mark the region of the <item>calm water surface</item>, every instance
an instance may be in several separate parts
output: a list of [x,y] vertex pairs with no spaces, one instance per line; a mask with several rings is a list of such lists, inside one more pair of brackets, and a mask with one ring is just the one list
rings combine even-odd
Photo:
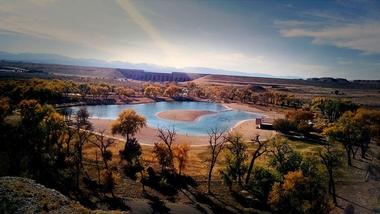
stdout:
[[[157,103],[136,104],[114,105],[100,105],[92,106],[72,107],[68,108],[74,113],[83,107],[87,109],[91,118],[110,119],[116,119],[121,111],[125,109],[133,109],[138,113],[145,116],[147,120],[148,126],[155,127],[153,128],[164,127],[175,128],[178,133],[193,135],[207,135],[207,131],[211,128],[215,127],[226,130],[230,129],[240,121],[255,118],[260,115],[248,112],[229,109],[220,104],[205,102],[155,102]],[[198,120],[189,122],[168,120],[157,117],[156,114],[161,111],[176,110],[207,110],[216,112],[216,114],[205,115],[198,118]]]

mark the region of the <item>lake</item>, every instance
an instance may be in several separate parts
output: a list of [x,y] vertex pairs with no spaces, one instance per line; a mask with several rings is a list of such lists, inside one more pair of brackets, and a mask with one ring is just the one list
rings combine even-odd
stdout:
[[[177,133],[191,135],[207,135],[207,131],[211,128],[217,127],[219,129],[227,130],[233,127],[234,125],[243,120],[254,119],[261,115],[249,112],[230,109],[221,104],[208,102],[157,102],[153,103],[135,104],[113,105],[103,105],[71,107],[69,109],[73,113],[77,112],[80,108],[86,108],[92,118],[107,119],[116,119],[121,111],[125,109],[133,109],[139,114],[146,116],[148,126],[156,128],[160,127],[169,128],[174,127]],[[194,121],[176,121],[159,118],[156,114],[162,111],[167,111],[170,110],[203,110],[214,111],[216,114],[203,115]]]

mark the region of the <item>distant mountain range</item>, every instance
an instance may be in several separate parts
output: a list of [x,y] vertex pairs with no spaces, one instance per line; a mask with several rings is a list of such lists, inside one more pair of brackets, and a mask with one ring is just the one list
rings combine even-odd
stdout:
[[31,63],[54,64],[68,65],[101,67],[112,68],[135,69],[139,69],[150,72],[170,73],[175,72],[193,73],[208,74],[219,74],[224,75],[245,76],[275,78],[300,79],[300,77],[294,76],[275,76],[267,74],[259,73],[250,73],[235,71],[219,69],[200,67],[193,67],[177,68],[160,66],[152,64],[148,64],[144,63],[135,64],[123,61],[108,61],[95,59],[79,58],[75,58],[54,54],[26,53],[14,53],[4,52],[0,51],[0,60],[15,61],[27,62]]

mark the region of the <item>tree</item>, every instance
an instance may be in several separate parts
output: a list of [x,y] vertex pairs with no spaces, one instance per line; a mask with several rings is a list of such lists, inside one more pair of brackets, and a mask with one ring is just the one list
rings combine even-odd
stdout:
[[124,150],[120,152],[122,159],[126,160],[129,165],[135,165],[138,161],[140,157],[142,154],[142,150],[141,145],[137,142],[136,138],[130,138],[126,144],[125,148]]
[[343,114],[337,121],[330,126],[324,129],[323,134],[333,140],[341,142],[346,150],[348,165],[352,166],[351,159],[351,155],[354,159],[356,152],[360,147],[362,158],[365,158],[370,143],[372,139],[379,136],[380,124],[380,112],[373,110],[359,109],[354,112],[348,111]]
[[369,147],[370,142],[374,139],[380,137],[380,111],[376,110],[370,110],[362,108],[359,108],[355,113],[355,114],[354,118],[356,127],[358,131],[359,144],[361,149],[361,154],[362,158],[365,158],[367,152]]
[[356,143],[358,140],[358,130],[354,123],[353,117],[353,113],[349,111],[342,115],[342,116],[337,122],[323,130],[323,134],[332,140],[341,142],[343,145],[346,151],[347,157],[347,165],[352,166],[351,154],[354,158],[354,147]]
[[0,98],[0,124],[3,124],[5,117],[10,114],[11,110],[10,104],[9,102],[9,98],[3,97],[4,98]]
[[102,183],[104,192],[111,192],[112,196],[115,197],[114,192],[114,186],[115,186],[114,182],[113,173],[111,168],[109,165],[109,161],[113,160],[112,159],[112,153],[109,149],[109,147],[113,145],[115,142],[115,140],[108,138],[107,140],[104,135],[104,131],[100,131],[100,135],[95,135],[95,139],[91,141],[90,141],[100,152],[104,166],[105,170],[102,174],[103,181]]
[[211,193],[210,184],[211,184],[212,174],[213,170],[218,158],[220,153],[223,149],[226,142],[225,133],[225,132],[216,128],[212,128],[208,131],[209,141],[209,146],[210,156],[208,172],[208,176],[207,185],[208,193]]
[[174,157],[177,159],[178,163],[178,173],[180,176],[185,168],[186,168],[188,160],[188,153],[190,150],[190,146],[187,144],[180,144],[174,148]]
[[167,160],[171,160],[172,162],[167,166],[173,167],[173,161],[174,156],[173,149],[172,147],[174,142],[175,142],[176,132],[174,128],[174,126],[172,129],[168,128],[158,128],[158,134],[157,136],[163,144],[164,145],[168,148],[167,149],[168,155],[171,157]]
[[266,204],[268,201],[268,197],[273,185],[278,179],[274,176],[272,172],[267,169],[259,167],[255,167],[255,169],[252,174],[252,178],[246,186],[247,190],[251,192],[258,199],[259,199],[262,204]]
[[178,96],[178,95],[181,91],[181,88],[175,85],[171,85],[169,86],[168,86],[164,92],[165,95],[169,97],[173,97]]
[[19,105],[20,112],[22,123],[30,128],[36,128],[36,127],[38,123],[42,118],[43,114],[42,109],[42,107],[37,100],[31,99],[33,100],[22,100]]
[[124,151],[120,151],[120,155],[122,159],[126,160],[127,163],[124,169],[125,174],[131,178],[136,179],[136,173],[143,171],[143,167],[141,157],[142,153],[142,149],[136,138],[130,138],[126,144]]
[[247,169],[245,162],[247,158],[247,147],[243,140],[242,136],[238,133],[230,133],[227,137],[227,142],[230,144],[226,146],[229,152],[229,153],[226,158],[227,164],[227,165],[226,169],[222,171],[222,177],[226,178],[229,177],[229,179],[233,182],[231,183],[236,182],[240,185],[242,185],[242,179]]
[[116,141],[110,138],[106,139],[105,140],[104,131],[102,131],[101,130],[100,135],[95,135],[95,139],[91,141],[90,141],[99,151],[101,155],[104,166],[106,170],[110,170],[110,168],[108,162],[112,160],[112,153],[109,149],[109,147],[113,145],[115,142]]
[[153,97],[155,100],[157,97],[160,93],[160,88],[156,86],[152,85],[149,85],[145,87],[144,90],[144,95],[149,97]]
[[87,97],[85,96],[89,94],[91,89],[89,85],[87,84],[82,84],[78,86],[79,90],[79,91],[82,97],[82,99],[84,99]]
[[308,134],[312,129],[311,121],[313,120],[314,116],[312,112],[304,110],[292,110],[294,111],[290,111],[285,115],[285,119],[276,119],[273,123],[273,125],[274,129],[279,131],[283,133],[288,133],[291,131],[293,131],[304,134]]
[[161,166],[161,173],[162,173],[168,168],[173,168],[173,158],[170,154],[167,147],[164,143],[160,142],[161,143],[155,143],[153,149],[153,153]]
[[257,136],[253,139],[251,139],[251,143],[256,147],[252,153],[250,164],[248,169],[246,177],[245,184],[249,184],[248,183],[250,179],[251,173],[254,166],[255,160],[262,155],[267,152],[267,144],[264,142],[260,141],[259,136],[260,135],[255,135]]
[[79,189],[79,179],[81,171],[82,168],[83,170],[83,148],[84,144],[88,142],[89,137],[93,128],[92,123],[87,119],[89,119],[89,115],[88,111],[84,108],[81,108],[76,114],[75,120],[74,123],[74,129],[76,130],[77,140],[75,141],[74,148],[74,160],[76,168],[76,184]]
[[278,131],[283,133],[286,134],[295,129],[295,126],[293,122],[287,119],[283,119],[281,118],[279,119],[275,119],[273,123],[273,128]]
[[313,120],[314,116],[314,115],[311,111],[301,110],[293,110],[295,111],[290,111],[286,114],[286,118],[292,122],[292,124],[294,124],[295,131],[300,132],[298,133],[308,134],[312,129],[311,121]]
[[269,195],[269,203],[275,213],[328,213],[331,211],[332,207],[324,189],[320,180],[321,179],[314,179],[311,177],[305,176],[301,170],[294,171],[290,171],[285,175],[282,183],[276,183],[273,185],[272,190]]
[[333,148],[330,141],[327,141],[327,142],[324,147],[324,151],[319,151],[319,155],[321,159],[321,161],[325,167],[328,173],[329,178],[328,185],[328,189],[330,194],[332,195],[334,204],[337,205],[336,193],[335,186],[334,176],[334,172],[337,168],[338,167],[340,162],[339,157],[337,153]]
[[298,170],[300,166],[302,161],[302,158],[297,152],[293,151],[286,141],[282,139],[275,138],[272,143],[271,156],[270,164],[276,168],[280,173],[285,174],[290,171]]
[[125,110],[119,114],[118,118],[111,125],[111,130],[112,134],[120,134],[126,137],[126,142],[124,150],[125,152],[127,148],[127,143],[129,142],[130,138],[134,136],[140,129],[146,126],[146,119],[142,116],[138,115],[134,110],[130,109]]
[[336,121],[343,113],[347,111],[351,111],[357,109],[357,106],[349,101],[334,99],[325,98],[321,97],[315,97],[317,98],[313,98],[312,103],[311,102],[312,109],[319,111],[322,115],[322,116],[326,118],[330,123]]

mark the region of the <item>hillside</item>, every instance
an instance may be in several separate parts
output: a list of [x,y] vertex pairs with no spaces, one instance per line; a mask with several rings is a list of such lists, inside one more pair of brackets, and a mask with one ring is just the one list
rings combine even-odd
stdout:
[[32,180],[18,177],[0,177],[0,213],[39,213],[43,212],[56,213],[93,213],[93,212],[85,208],[77,202],[72,201],[60,193],[52,189],[48,189],[42,185],[36,183]]
[[[67,65],[43,64],[5,61],[0,61],[0,67],[11,67],[16,68],[19,70],[26,69],[30,71],[39,71],[34,73],[29,72],[25,74],[29,75],[48,74],[52,75],[80,77],[104,79],[129,79],[141,81],[164,82],[179,82],[194,81],[201,84],[222,84],[229,85],[233,84],[240,85],[254,84],[266,86],[287,86],[291,85],[308,86],[312,86],[328,88],[373,89],[380,89],[379,80],[359,80],[349,81],[345,79],[328,77],[303,79],[292,79],[263,77],[241,76],[211,74],[204,74],[177,72],[154,72],[137,69],[124,69],[114,68],[94,67]],[[10,76],[9,72],[1,72],[3,76]]]
[[[159,212],[157,205],[154,201],[143,199],[127,199],[123,200],[125,204],[129,208],[128,212],[122,211],[114,211],[92,210],[85,208],[79,203],[68,198],[57,191],[46,187],[30,179],[19,177],[10,177],[0,177],[0,213],[13,213],[17,214],[32,213],[78,213],[99,214],[134,213],[138,214],[143,213],[154,213]],[[188,204],[165,202],[161,205],[171,213],[202,213],[193,206]]]

